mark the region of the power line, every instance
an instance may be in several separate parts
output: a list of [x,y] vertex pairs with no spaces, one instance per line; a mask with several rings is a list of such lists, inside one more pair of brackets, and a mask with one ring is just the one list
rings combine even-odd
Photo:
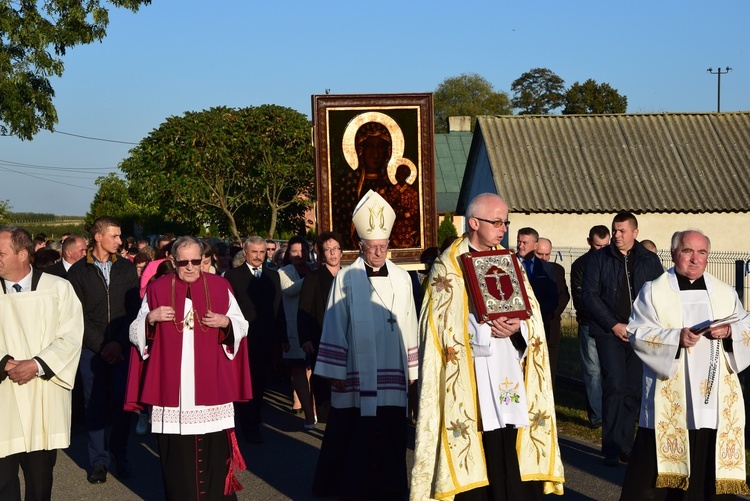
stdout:
[[0,170],[4,170],[5,171],[27,176],[33,178],[44,181],[51,182],[62,185],[93,191],[98,191],[93,188],[67,183],[61,181],[53,180],[27,173],[18,171],[4,167],[0,166]]
[[105,167],[94,167],[90,168],[82,167],[66,167],[31,164],[0,159],[0,165],[6,165],[16,167],[20,167],[45,170],[58,171],[75,172],[82,173],[91,172],[95,173],[96,171],[103,172],[110,172],[116,169],[115,168]]
[[125,141],[106,139],[87,136],[71,133],[63,132],[65,131],[55,130],[54,133],[75,137],[90,140],[122,144],[133,145],[138,145],[139,143]]

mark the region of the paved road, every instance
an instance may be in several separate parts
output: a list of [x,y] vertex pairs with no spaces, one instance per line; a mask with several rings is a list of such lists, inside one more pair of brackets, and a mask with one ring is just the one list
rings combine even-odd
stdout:
[[[278,389],[268,394],[264,417],[266,424],[264,431],[264,443],[255,445],[241,444],[242,452],[248,465],[248,470],[240,473],[239,478],[245,489],[239,493],[239,500],[311,500],[309,492],[323,430],[308,432],[302,431],[303,419],[288,412],[291,404],[283,385],[276,385]],[[55,473],[53,500],[67,501],[76,500],[162,500],[163,496],[156,443],[151,436],[139,437],[133,433],[129,455],[134,469],[134,478],[122,481],[111,475],[105,484],[91,485],[86,480],[86,436],[83,428],[76,426],[73,431],[73,443],[70,448],[59,453]],[[602,465],[598,448],[563,436],[560,441],[566,479],[564,500],[618,500],[625,467],[609,468]],[[409,460],[411,466],[412,454],[410,449]]]

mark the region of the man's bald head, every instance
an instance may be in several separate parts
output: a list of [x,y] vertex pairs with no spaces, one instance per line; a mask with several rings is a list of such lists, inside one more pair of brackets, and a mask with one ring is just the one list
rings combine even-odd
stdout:
[[480,251],[493,249],[502,242],[508,226],[508,207],[505,201],[496,194],[486,193],[479,195],[472,200],[467,208],[466,215],[469,228],[468,238],[471,246]]
[[536,257],[544,261],[549,262],[551,254],[552,249],[552,245],[550,240],[544,237],[540,237],[537,242],[536,248],[534,252]]

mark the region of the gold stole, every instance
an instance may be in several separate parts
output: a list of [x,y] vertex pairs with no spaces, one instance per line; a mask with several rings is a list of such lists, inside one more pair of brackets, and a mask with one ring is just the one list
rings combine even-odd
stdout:
[[[487,484],[475,375],[467,325],[469,310],[468,299],[458,256],[469,249],[465,236],[456,241],[433,266],[420,320],[423,356],[420,360],[420,408],[411,493],[411,500],[438,499],[452,499],[456,494]],[[538,305],[527,282],[527,289],[533,310],[533,317],[526,321],[529,329],[527,356],[525,366],[525,383],[530,425],[519,429],[516,446],[522,481],[542,481],[544,493],[563,494],[564,473],[557,438],[556,420],[545,337]]]
[[[680,355],[678,372],[671,379],[656,379],[654,397],[656,448],[658,474],[656,482],[656,488],[671,488],[688,489],[690,473],[689,443],[686,417],[687,401],[686,396],[687,388],[684,378],[687,349],[680,348],[684,352]],[[716,467],[716,494],[750,494],[750,490],[746,484],[744,430],[745,422],[744,405],[737,375],[731,371],[723,352],[723,346],[720,342],[720,362],[724,365],[718,388],[718,401],[720,406],[715,457]],[[664,273],[661,278],[654,281],[652,287],[652,302],[658,317],[663,325],[672,328],[683,326],[682,311],[679,291],[674,291],[670,285],[669,274]],[[730,289],[707,273],[703,275],[714,288],[709,296],[714,317],[720,318],[731,314],[734,310],[735,301]]]

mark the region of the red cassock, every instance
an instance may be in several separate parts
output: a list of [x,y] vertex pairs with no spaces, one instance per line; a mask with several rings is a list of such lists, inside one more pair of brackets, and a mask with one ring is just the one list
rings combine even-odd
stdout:
[[[202,273],[199,279],[191,283],[186,283],[173,274],[159,278],[148,286],[147,297],[150,310],[163,306],[173,306],[176,317],[181,317],[185,310],[185,298],[189,296],[192,300],[194,315],[195,405],[219,405],[237,401],[246,401],[252,398],[251,384],[246,339],[242,339],[234,359],[230,360],[224,352],[222,341],[228,336],[222,329],[205,327],[199,321],[209,309],[214,312],[224,314],[228,311],[231,286],[224,278],[215,275]],[[165,407],[179,407],[180,373],[183,334],[181,330],[183,323],[157,322],[154,327],[146,325],[149,357],[144,361],[135,347],[131,347],[131,353],[125,403],[125,411],[141,411],[147,404]]]

